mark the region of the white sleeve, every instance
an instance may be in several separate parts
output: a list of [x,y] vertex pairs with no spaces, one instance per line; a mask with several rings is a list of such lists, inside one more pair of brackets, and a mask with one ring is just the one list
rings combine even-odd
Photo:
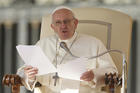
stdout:
[[24,70],[23,70],[25,66],[25,65],[21,67],[17,70],[17,74],[22,78],[22,82],[23,84],[28,90],[33,91],[34,87],[35,89],[35,85],[37,81],[38,80],[31,81],[33,80],[29,80],[27,76],[24,74]]
[[[104,82],[105,74],[106,73],[114,73],[118,74],[117,68],[116,67],[109,53],[106,54],[100,57],[96,58],[96,68],[92,69],[93,73],[94,73],[94,77],[93,81],[90,82],[89,85],[94,88],[96,87],[100,87],[105,85],[105,80]],[[101,52],[102,53],[106,51],[106,49],[102,43],[102,42],[99,41],[98,44],[99,42],[98,47],[97,54],[98,56]]]

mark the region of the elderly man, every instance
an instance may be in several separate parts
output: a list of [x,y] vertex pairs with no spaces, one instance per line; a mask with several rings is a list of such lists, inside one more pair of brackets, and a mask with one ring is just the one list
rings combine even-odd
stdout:
[[[99,40],[94,37],[93,37],[86,35],[80,34],[75,31],[77,27],[78,23],[78,19],[76,19],[71,9],[70,9],[66,7],[60,7],[55,9],[52,13],[52,21],[51,26],[55,33],[55,35],[47,37],[37,42],[37,46],[41,47],[45,54],[56,68],[58,65],[64,64],[71,60],[76,59],[73,57],[63,49],[60,46],[60,42],[62,42],[62,41],[66,43],[71,52],[80,57],[88,57],[95,56],[105,51],[106,51],[106,49],[100,40]],[[101,88],[104,84],[104,77],[105,73],[116,72],[117,72],[117,70],[109,54],[93,59],[89,59],[87,63],[86,62],[88,71],[82,74],[80,79],[81,79],[79,87],[79,92],[77,93],[102,93]],[[70,80],[59,77],[60,78],[56,81],[56,85],[54,85],[55,81],[54,77],[56,73],[53,73],[45,75],[40,76],[36,76],[38,72],[38,68],[37,68],[30,66],[25,66],[19,69],[19,73],[24,72],[23,76],[22,74],[23,79],[24,77],[23,82],[28,90],[33,90],[33,88],[35,93],[61,93],[61,91],[67,89],[71,89],[77,81],[73,80]],[[36,82],[39,82],[42,86],[36,88],[35,86]],[[67,93],[69,92],[64,92]],[[70,92],[73,93],[75,92]]]

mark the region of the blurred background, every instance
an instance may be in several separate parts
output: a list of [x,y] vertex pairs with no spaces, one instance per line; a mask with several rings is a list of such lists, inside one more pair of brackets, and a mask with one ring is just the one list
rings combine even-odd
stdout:
[[[0,93],[11,93],[11,89],[10,88],[6,86],[2,86],[1,80],[2,81],[3,74],[15,74],[18,67],[19,68],[23,63],[16,50],[16,45],[21,44],[26,44],[31,45],[36,43],[39,39],[41,20],[42,16],[43,16],[49,13],[57,6],[64,5],[72,8],[83,7],[101,7],[113,9],[123,12],[129,15],[133,18],[133,26],[132,37],[131,52],[130,61],[131,59],[129,70],[128,87],[127,92],[130,93],[139,93],[140,91],[140,87],[139,89],[140,83],[140,77],[139,79],[140,73],[140,57],[137,55],[140,55],[140,4],[140,0],[0,0]],[[30,93],[32,92],[28,91],[23,87],[21,87],[21,93]]]

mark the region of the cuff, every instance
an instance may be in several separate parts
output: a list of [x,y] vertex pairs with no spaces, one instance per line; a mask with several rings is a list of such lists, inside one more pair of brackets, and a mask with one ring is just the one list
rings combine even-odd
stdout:
[[37,79],[33,80],[31,80],[26,77],[25,79],[26,87],[28,90],[33,91],[34,87],[35,89],[35,84],[37,83]]

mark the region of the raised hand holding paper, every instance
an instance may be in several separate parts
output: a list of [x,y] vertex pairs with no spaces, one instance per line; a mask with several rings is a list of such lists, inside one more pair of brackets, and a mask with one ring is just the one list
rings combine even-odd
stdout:
[[45,55],[41,49],[40,47],[36,46],[23,45],[19,45],[15,47],[17,48],[19,54],[25,63],[25,65],[30,65],[34,67],[37,67],[39,69],[38,74],[38,75],[42,75],[50,73],[53,73],[57,71],[55,67],[53,65]]
[[43,52],[40,47],[31,45],[30,46],[28,45],[19,45],[15,48],[17,48],[18,52],[23,60],[24,60],[25,64],[26,65],[30,65],[34,67],[37,67],[39,69],[38,74],[38,75],[42,75],[51,73],[58,72],[58,74],[60,77],[74,80],[80,80],[80,78],[82,74],[83,73],[87,71],[86,66],[86,64],[87,58],[78,58],[74,60],[70,61],[65,64],[62,64],[57,67],[57,70],[55,67],[49,60],[48,58]]

